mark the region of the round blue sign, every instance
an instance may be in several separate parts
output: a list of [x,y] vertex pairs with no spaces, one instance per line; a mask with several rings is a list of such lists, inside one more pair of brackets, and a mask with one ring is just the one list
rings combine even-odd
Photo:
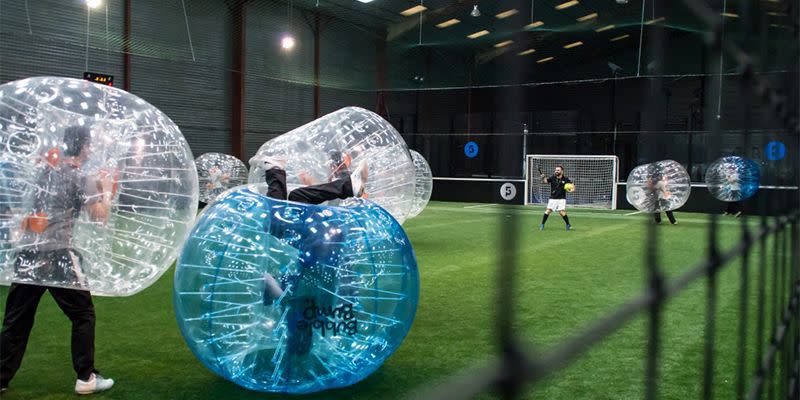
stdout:
[[782,142],[778,141],[771,141],[766,145],[765,152],[766,158],[773,161],[780,160],[784,159],[786,155],[786,146]]
[[465,144],[464,148],[464,152],[465,154],[468,158],[472,158],[476,157],[479,151],[478,145],[475,141],[470,141]]

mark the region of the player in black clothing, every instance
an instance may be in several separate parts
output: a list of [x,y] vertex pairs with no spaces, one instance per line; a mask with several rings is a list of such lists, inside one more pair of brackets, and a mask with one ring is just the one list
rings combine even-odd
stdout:
[[[657,209],[661,209],[668,208],[669,204],[669,199],[672,195],[670,191],[667,176],[656,172],[652,176],[648,181],[647,184],[651,190],[650,195],[653,196],[653,201],[656,202]],[[666,211],[666,214],[671,224],[676,225],[677,221],[674,215],[673,211]],[[656,224],[662,224],[661,212],[657,211],[653,215]]]
[[[56,155],[46,159],[47,164],[37,180],[38,190],[34,196],[33,206],[24,220],[14,265],[15,281],[8,291],[0,341],[0,392],[4,392],[21,365],[39,302],[45,292],[49,291],[56,303],[72,322],[71,342],[73,367],[77,375],[75,390],[76,394],[90,394],[110,389],[115,381],[100,376],[94,368],[96,317],[91,294],[85,286],[81,252],[73,245],[74,224],[85,212],[92,221],[104,223],[108,220],[113,192],[113,179],[108,173],[102,173],[94,179],[81,174],[81,167],[87,160],[91,152],[91,133],[89,127],[76,125],[64,129],[63,146],[47,153]],[[82,289],[69,289],[58,285],[78,287]],[[52,287],[40,286],[44,283],[51,283]]]
[[349,156],[341,156],[347,159],[346,165],[342,162],[336,163],[342,159],[333,159],[330,164],[331,172],[328,183],[315,183],[306,172],[301,172],[299,178],[305,186],[289,191],[286,184],[286,175],[285,166],[287,161],[283,158],[277,157],[256,155],[249,162],[252,168],[259,167],[264,170],[264,179],[268,187],[267,196],[276,199],[293,201],[308,204],[320,204],[326,201],[354,197],[363,197],[368,175],[368,167],[366,161],[362,161],[355,172],[351,173],[348,167],[350,163]]
[[[320,287],[329,293],[333,293],[333,278],[327,272],[329,267],[338,265],[341,248],[340,243],[344,241],[340,232],[305,237],[296,244],[299,256],[300,274],[276,278],[269,274],[265,274],[265,303],[276,301],[283,296],[285,290],[292,288],[291,296],[284,300],[288,310],[286,317],[288,328],[287,347],[288,351],[287,368],[291,368],[295,365],[291,360],[295,357],[308,357],[314,339],[311,330],[298,328],[300,322],[304,320],[303,311],[311,304],[319,304],[322,308],[333,306],[334,299],[330,296],[322,295],[311,295],[315,287]],[[353,173],[349,172],[350,157],[341,153],[331,153],[329,165],[330,169],[329,182],[310,185],[289,191],[286,184],[286,158],[263,156],[255,156],[250,161],[251,167],[258,167],[264,170],[264,179],[267,185],[267,196],[274,199],[291,201],[308,204],[320,204],[326,201],[354,197],[363,197],[368,175],[368,166],[366,161],[362,161]],[[270,235],[280,238],[287,237],[286,232],[295,230],[291,222],[276,219],[270,226]],[[311,221],[302,224],[318,225],[317,230],[327,231],[327,222]],[[301,181],[311,181],[300,177]]]
[[570,179],[564,175],[564,166],[558,165],[555,169],[554,175],[548,178],[545,174],[541,173],[541,183],[549,183],[551,187],[551,192],[547,207],[542,219],[539,229],[544,231],[544,226],[549,216],[554,210],[559,212],[566,224],[566,230],[571,230],[570,222],[566,212],[566,190],[565,185],[573,183]]

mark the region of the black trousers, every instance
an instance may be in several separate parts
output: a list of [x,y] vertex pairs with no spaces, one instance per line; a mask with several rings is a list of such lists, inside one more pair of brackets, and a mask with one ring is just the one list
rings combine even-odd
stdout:
[[[328,183],[313,185],[296,189],[287,194],[286,177],[286,171],[278,168],[273,168],[265,172],[265,179],[268,186],[267,196],[272,198],[310,204],[319,204],[329,200],[353,197],[352,183],[349,176],[334,180]],[[303,287],[298,277],[288,277],[282,286],[286,287],[291,282],[295,294],[288,301],[289,312],[287,318],[289,335],[287,346],[289,350],[290,357],[307,355],[310,350],[313,336],[310,329],[298,329],[297,324],[304,320],[303,311],[310,301],[317,300],[323,305],[333,302],[327,301],[303,294]],[[338,265],[336,247],[332,246],[319,238],[311,237],[302,242],[299,249],[301,256],[299,261],[306,273],[313,273],[321,259],[324,264],[331,265]],[[279,225],[271,225],[271,234],[281,237],[284,227]],[[265,292],[265,299],[269,296]],[[290,368],[293,364],[289,362]]]
[[741,211],[742,210],[741,203],[742,202],[728,202],[726,208],[726,212],[729,214],[735,214]]
[[72,322],[71,346],[73,367],[79,379],[88,380],[94,370],[95,313],[91,296],[89,291],[22,284],[12,284],[7,297],[2,332],[0,336],[0,386],[6,387],[20,367],[34,321],[35,314],[42,295],[49,290],[56,303]]
[[[674,224],[676,220],[672,211],[667,211],[666,214],[670,222]],[[654,213],[654,218],[657,223],[661,223],[662,220],[660,211],[659,213]]]
[[267,196],[275,199],[286,200],[309,204],[320,204],[326,201],[337,199],[345,199],[354,196],[351,180],[349,176],[341,179],[337,179],[327,183],[308,186],[296,189],[287,194],[286,177],[286,171],[278,168],[273,168],[265,172],[265,180],[268,186]]

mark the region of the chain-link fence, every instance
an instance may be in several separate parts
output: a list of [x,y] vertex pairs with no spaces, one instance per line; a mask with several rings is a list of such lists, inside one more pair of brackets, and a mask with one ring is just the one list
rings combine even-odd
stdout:
[[[638,317],[646,317],[647,348],[644,363],[644,398],[658,399],[661,370],[665,305],[694,283],[701,282],[706,285],[703,360],[703,374],[697,377],[702,386],[702,398],[780,399],[800,399],[800,330],[798,326],[800,294],[800,238],[798,230],[800,212],[791,205],[799,196],[795,189],[777,198],[759,201],[760,222],[755,227],[742,219],[740,240],[728,250],[722,252],[718,239],[719,224],[715,216],[709,216],[706,251],[703,261],[678,276],[669,279],[662,270],[659,259],[658,231],[652,223],[644,240],[646,251],[642,266],[647,270],[647,282],[642,292],[584,330],[579,331],[549,352],[535,353],[517,338],[513,329],[516,273],[514,254],[517,248],[516,218],[506,218],[517,211],[513,208],[499,214],[501,229],[497,292],[497,318],[495,327],[499,356],[495,362],[463,372],[428,390],[419,393],[419,397],[427,399],[462,399],[493,391],[503,398],[518,398],[528,385],[542,382]],[[797,63],[780,88],[771,87],[759,74],[759,61],[764,55],[760,46],[752,41],[725,40],[721,14],[702,1],[683,0],[683,4],[709,26],[707,39],[709,69],[719,68],[723,55],[737,63],[739,86],[747,92],[743,130],[747,142],[750,125],[749,109],[757,104],[766,104],[786,128],[787,134],[796,139],[800,133],[798,118],[798,80]],[[717,326],[719,274],[723,269],[741,267],[738,298],[739,318],[736,326]],[[720,391],[714,372],[720,357],[735,357],[735,396]],[[661,23],[643,27],[652,40],[648,42],[656,71],[663,64],[664,27]],[[715,338],[721,330],[736,333],[738,346],[736,354],[717,354],[714,350]],[[663,83],[658,70],[650,79],[649,88],[643,101],[644,109],[658,107]],[[792,17],[795,42],[790,50],[797,61],[800,42],[797,1],[782,1],[783,12]],[[751,1],[738,2],[737,15],[745,27],[768,28],[751,9]],[[713,107],[707,105],[706,121],[711,121],[711,136],[722,136]],[[750,300],[754,295],[756,299],[756,315],[750,318]],[[747,343],[755,331],[755,351],[747,351]],[[768,210],[781,212],[779,217],[767,217]],[[764,32],[749,32],[755,37]]]

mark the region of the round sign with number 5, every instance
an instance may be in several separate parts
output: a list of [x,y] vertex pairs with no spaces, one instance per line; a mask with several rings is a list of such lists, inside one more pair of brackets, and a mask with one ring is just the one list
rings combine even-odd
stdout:
[[470,141],[465,144],[464,149],[465,154],[468,158],[472,158],[476,157],[479,151],[478,145],[475,141]]
[[505,183],[501,186],[500,191],[501,197],[505,200],[509,201],[515,198],[517,190],[515,185],[511,183],[507,182],[508,183]]

